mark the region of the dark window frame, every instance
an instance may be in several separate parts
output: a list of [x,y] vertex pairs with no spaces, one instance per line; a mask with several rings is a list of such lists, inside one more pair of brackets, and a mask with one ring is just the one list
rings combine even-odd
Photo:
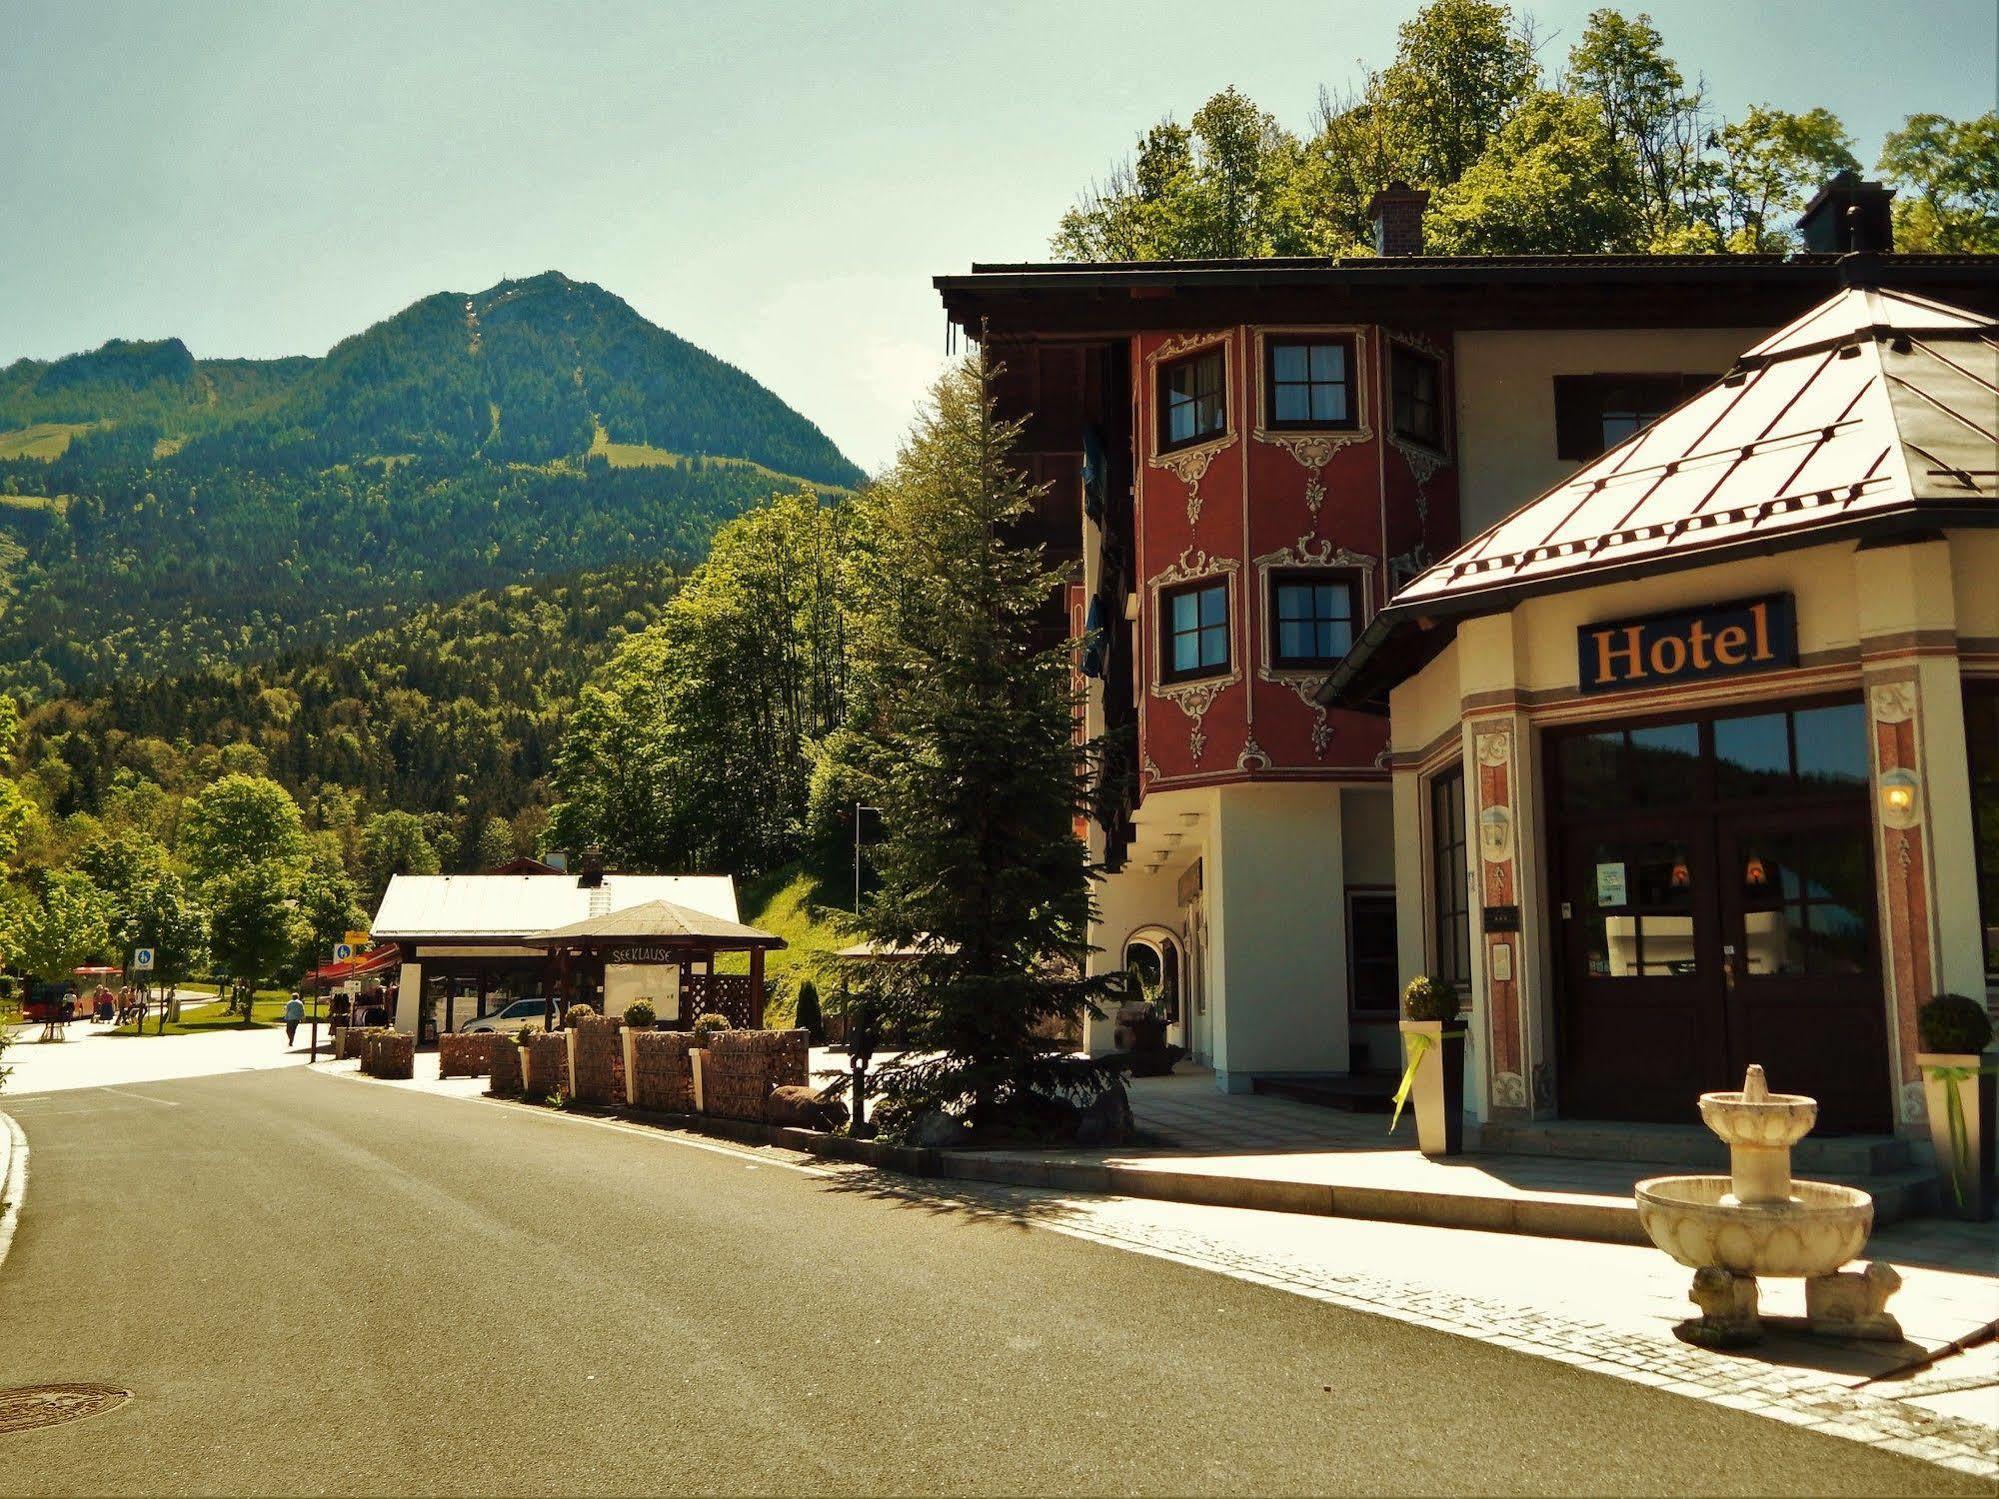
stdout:
[[[1439,356],[1392,339],[1389,344],[1390,430],[1395,437],[1441,453],[1446,450],[1448,428],[1443,358]],[[1431,405],[1433,430],[1426,432],[1415,429],[1404,419],[1409,410],[1405,403],[1405,366],[1427,368],[1434,376],[1434,399]]]
[[[1175,684],[1228,675],[1236,667],[1230,580],[1226,573],[1197,578],[1159,590],[1159,623],[1158,627],[1159,679],[1162,684]],[[1176,599],[1200,594],[1220,589],[1223,599],[1223,617],[1220,627],[1224,650],[1223,660],[1218,664],[1176,670],[1174,645],[1179,636],[1190,632],[1176,631],[1173,622],[1173,606]],[[1200,625],[1198,620],[1193,633],[1197,635],[1216,627]]]
[[1987,832],[1999,827],[1999,679],[1966,678],[1963,687],[1974,848],[1984,959],[1989,988],[1999,983],[1999,835]]
[[1428,844],[1431,861],[1433,972],[1462,990],[1469,987],[1472,979],[1469,819],[1465,806],[1466,781],[1462,764],[1455,764],[1431,777],[1428,784]]
[[[1358,431],[1360,387],[1358,377],[1359,352],[1357,336],[1339,333],[1287,333],[1262,336],[1263,404],[1263,423],[1265,430],[1281,432]],[[1334,420],[1283,420],[1277,416],[1277,398],[1279,386],[1304,386],[1309,409],[1312,388],[1336,384],[1345,391],[1347,416]],[[1340,382],[1311,380],[1309,362],[1312,347],[1341,347],[1345,357],[1345,376]],[[1307,379],[1303,382],[1280,380],[1275,366],[1279,349],[1300,348],[1307,350]]]
[[[1676,407],[1719,377],[1711,374],[1657,371],[1559,374],[1552,377],[1556,415],[1556,457],[1562,462],[1586,462],[1599,456]],[[1603,431],[1604,417],[1612,410],[1648,417],[1624,437],[1608,442]]]
[[[1282,648],[1282,591],[1286,586],[1331,584],[1345,589],[1348,608],[1346,618],[1349,651],[1360,630],[1362,609],[1360,572],[1351,568],[1285,568],[1273,570],[1268,577],[1268,617],[1266,621],[1272,668],[1290,670],[1322,669],[1335,665],[1346,653],[1331,657],[1286,655]],[[1311,619],[1316,626],[1318,618],[1315,612]]]
[[[1159,363],[1155,372],[1155,393],[1156,451],[1162,455],[1226,438],[1229,431],[1229,375],[1226,343],[1217,343]],[[1170,381],[1174,372],[1184,368],[1198,368],[1212,360],[1219,372],[1219,382],[1211,392],[1218,397],[1219,426],[1176,440],[1171,437]],[[1197,382],[1193,399],[1196,406],[1209,394]]]
[[1394,888],[1390,886],[1347,886],[1347,892],[1349,1009],[1354,1018],[1388,1019],[1396,1017],[1399,1010],[1399,945],[1391,948],[1389,985],[1385,1001],[1367,1002],[1361,996],[1358,949],[1354,937],[1358,910],[1363,903],[1385,909],[1392,928],[1396,922],[1398,914]]

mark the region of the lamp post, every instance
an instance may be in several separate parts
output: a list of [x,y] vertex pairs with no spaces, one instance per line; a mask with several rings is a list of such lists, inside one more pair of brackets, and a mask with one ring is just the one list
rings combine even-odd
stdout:
[[880,816],[880,808],[864,805],[857,801],[854,805],[854,860],[853,864],[854,910],[857,917],[860,913],[861,862],[862,840],[862,813],[871,813]]

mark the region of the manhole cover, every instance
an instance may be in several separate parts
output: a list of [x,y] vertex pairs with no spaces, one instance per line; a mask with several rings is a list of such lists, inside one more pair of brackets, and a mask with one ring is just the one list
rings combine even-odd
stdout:
[[110,1385],[87,1383],[62,1383],[0,1390],[0,1435],[80,1420],[115,1409],[133,1398],[130,1391]]

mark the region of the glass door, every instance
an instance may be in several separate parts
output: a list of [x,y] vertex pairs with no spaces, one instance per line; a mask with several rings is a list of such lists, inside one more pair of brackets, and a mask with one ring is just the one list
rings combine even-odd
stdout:
[[1816,1097],[1824,1130],[1884,1130],[1892,1127],[1881,968],[1876,943],[1872,835],[1866,807],[1724,813],[1719,841],[1723,912],[1723,973],[1726,990],[1730,1073],[1737,1079],[1751,1061],[1764,1065],[1773,1089]]

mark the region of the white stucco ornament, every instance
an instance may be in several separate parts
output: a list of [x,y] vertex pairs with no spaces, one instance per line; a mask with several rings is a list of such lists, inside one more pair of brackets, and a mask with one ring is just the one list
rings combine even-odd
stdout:
[[1891,724],[1905,722],[1913,718],[1915,713],[1915,699],[1914,684],[1909,682],[1893,682],[1874,686],[1871,695],[1873,715],[1878,722]]
[[1489,767],[1500,767],[1509,764],[1511,755],[1511,734],[1504,730],[1478,733],[1475,740],[1475,753],[1479,764]]

